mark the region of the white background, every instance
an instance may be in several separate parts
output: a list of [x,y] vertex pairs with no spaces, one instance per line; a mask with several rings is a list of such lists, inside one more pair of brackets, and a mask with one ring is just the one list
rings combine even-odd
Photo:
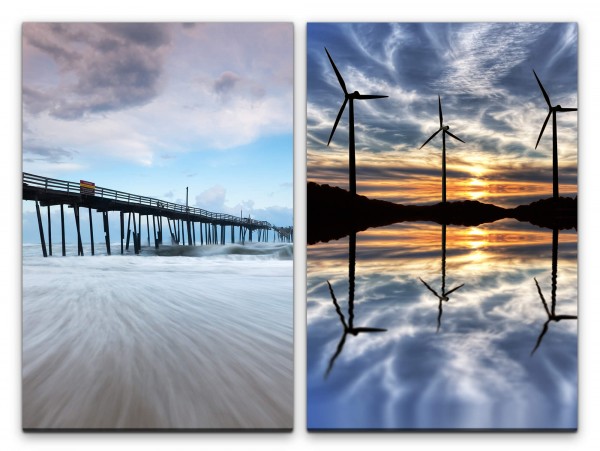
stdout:
[[[170,0],[152,4],[147,1],[104,0],[90,4],[81,0],[8,0],[3,2],[0,32],[0,115],[0,180],[1,192],[0,235],[3,244],[0,259],[0,449],[124,449],[221,449],[270,450],[311,448],[319,450],[390,449],[498,450],[515,449],[542,450],[600,449],[600,323],[599,257],[600,249],[598,231],[600,183],[600,147],[592,144],[600,127],[592,125],[594,118],[600,120],[599,105],[600,7],[590,0],[547,1],[503,0],[496,2],[461,0],[450,1],[432,0],[413,1],[375,0],[338,2],[338,6],[319,0],[290,3],[282,0],[212,1]],[[295,425],[293,433],[70,433],[22,433],[21,428],[21,279],[20,243],[21,175],[21,25],[23,21],[289,21],[295,24],[295,224],[296,228],[295,283]],[[306,424],[305,233],[305,180],[306,25],[309,21],[577,21],[579,25],[579,248],[579,365],[580,373],[579,432],[572,433],[306,433]]]

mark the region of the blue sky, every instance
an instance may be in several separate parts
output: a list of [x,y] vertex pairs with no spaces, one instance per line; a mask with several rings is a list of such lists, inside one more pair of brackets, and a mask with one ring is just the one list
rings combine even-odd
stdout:
[[[85,179],[104,187],[185,203],[186,186],[189,190],[190,204],[214,211],[247,215],[279,225],[291,225],[293,221],[293,27],[291,23],[130,24],[62,23],[25,23],[23,27],[23,171],[73,181]],[[24,215],[34,210],[31,202],[24,202]]]
[[[449,201],[452,182],[472,183],[484,201],[512,206],[551,195],[552,167],[552,129],[549,123],[537,150],[535,144],[548,110],[532,71],[536,71],[550,96],[552,103],[577,108],[578,48],[578,28],[574,23],[310,23],[307,30],[307,73],[308,99],[307,116],[308,180],[347,187],[347,113],[342,117],[330,146],[326,146],[337,113],[343,100],[343,94],[323,47],[328,49],[351,92],[357,90],[362,94],[389,95],[387,99],[355,101],[355,109],[358,193],[399,202],[433,201],[433,197],[418,198],[398,185],[407,186],[416,181],[425,182],[427,177],[439,178],[441,163],[441,137],[437,137],[423,149],[418,149],[438,127],[437,96],[441,95],[445,124],[466,143],[448,142]],[[559,174],[562,195],[576,195],[577,137],[577,113],[563,113],[558,116]],[[538,184],[525,187],[529,199],[513,199],[507,192],[522,191],[524,181]],[[396,179],[398,186],[382,188],[382,182]]]

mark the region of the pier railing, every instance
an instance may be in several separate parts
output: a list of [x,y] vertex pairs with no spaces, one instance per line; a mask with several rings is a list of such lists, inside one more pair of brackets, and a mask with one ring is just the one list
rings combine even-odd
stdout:
[[221,222],[229,222],[257,228],[274,228],[271,224],[266,221],[260,221],[249,218],[244,218],[222,213],[211,212],[200,208],[187,206],[149,197],[124,192],[102,187],[95,186],[92,195],[90,190],[82,191],[80,183],[50,178],[23,172],[23,184],[40,189],[42,189],[46,192],[50,191],[64,193],[75,196],[91,196],[123,203],[154,207],[161,209],[165,211],[202,216],[210,221]]

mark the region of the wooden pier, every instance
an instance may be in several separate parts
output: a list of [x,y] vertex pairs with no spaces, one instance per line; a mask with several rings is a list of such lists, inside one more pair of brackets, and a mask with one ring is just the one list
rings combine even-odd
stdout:
[[[94,244],[92,210],[102,213],[103,228],[107,254],[111,254],[110,239],[109,212],[119,212],[120,226],[120,254],[128,250],[131,243],[136,254],[140,254],[142,243],[142,231],[145,224],[148,245],[153,245],[157,248],[163,244],[163,224],[166,219],[172,244],[183,245],[192,245],[225,244],[229,226],[230,242],[234,243],[237,237],[238,243],[275,241],[286,242],[293,242],[293,227],[277,227],[267,222],[225,214],[210,212],[204,209],[177,204],[157,199],[96,186],[89,181],[72,182],[49,178],[23,172],[23,200],[35,201],[42,253],[46,257],[52,255],[52,231],[50,217],[50,207],[60,205],[62,255],[66,256],[65,241],[65,205],[73,209],[77,233],[78,255],[84,256],[80,218],[80,208],[88,209],[91,255],[95,254]],[[47,244],[45,239],[41,207],[47,207]],[[150,231],[152,227],[152,242]]]

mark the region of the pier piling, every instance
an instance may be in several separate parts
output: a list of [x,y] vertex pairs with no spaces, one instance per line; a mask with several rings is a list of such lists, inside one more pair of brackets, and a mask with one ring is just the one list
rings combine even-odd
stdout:
[[153,235],[155,247],[157,250],[159,246],[158,240],[156,226],[156,219],[154,215],[153,216]]
[[48,233],[48,252],[49,256],[52,256],[52,234],[51,229],[52,231],[51,224],[51,218],[50,205],[48,205],[47,208],[47,213]]
[[107,252],[107,255],[111,255],[110,242],[110,232],[109,228],[108,211],[104,211],[105,212],[102,212],[103,216],[104,228],[105,236],[105,240]]
[[120,244],[121,254],[124,254],[124,212],[120,210]]
[[92,256],[95,255],[94,243],[93,228],[92,213],[92,209],[88,207],[89,220],[90,236],[91,248],[91,252]]
[[136,222],[135,214],[134,212],[133,219],[133,238],[134,252],[136,255],[139,254],[138,240],[137,237],[138,236]]
[[[141,213],[138,213],[138,229],[137,233],[138,251],[138,255],[141,251],[141,217],[142,217]],[[135,214],[134,217],[135,219]]]
[[75,217],[77,233],[78,247],[78,256],[84,256],[84,253],[82,243],[80,227],[79,207],[78,205],[74,205],[73,210],[74,208],[74,213]]
[[64,208],[63,204],[60,204],[61,220],[61,230],[62,250],[62,256],[66,256],[66,248],[65,237],[64,216]]
[[126,245],[125,249],[128,250],[129,248],[130,239],[131,229],[131,217],[132,213],[130,211],[128,214],[127,237],[126,238]]
[[40,238],[43,255],[44,257],[48,257],[46,246],[44,235],[42,222],[39,204],[37,200],[36,201],[36,208]]

